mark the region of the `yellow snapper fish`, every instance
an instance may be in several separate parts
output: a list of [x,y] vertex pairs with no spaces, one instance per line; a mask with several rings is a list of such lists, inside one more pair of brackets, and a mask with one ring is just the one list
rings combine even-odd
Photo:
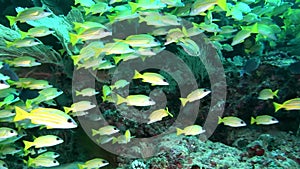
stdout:
[[133,138],[131,135],[130,130],[126,130],[124,135],[121,135],[117,137],[113,137],[112,140],[112,144],[118,143],[119,144],[126,144],[130,142],[131,138]]
[[59,129],[76,128],[77,124],[69,115],[62,111],[57,109],[49,108],[38,108],[34,109],[29,113],[26,111],[15,105],[15,109],[16,115],[13,120],[14,122],[23,120],[28,119],[30,119],[32,124],[37,124],[46,126],[47,129]]
[[4,161],[0,160],[0,167],[1,165],[0,169],[8,169],[8,166]]
[[110,85],[110,89],[112,90],[122,88],[128,85],[129,83],[129,82],[123,79],[117,81],[112,85]]
[[96,27],[95,28],[91,28],[77,34],[71,33],[69,33],[70,39],[71,44],[74,46],[79,40],[84,41],[91,40],[95,40],[100,39],[109,36],[113,35],[111,34],[113,33],[105,29]]
[[74,26],[73,30],[74,29],[77,33],[83,32],[89,29],[94,28],[99,28],[108,29],[107,27],[100,23],[96,22],[87,21],[82,23],[78,22],[73,22]]
[[210,93],[212,92],[210,90],[203,88],[199,88],[201,89],[197,89],[189,94],[186,98],[180,98],[180,100],[182,104],[182,106],[185,106],[187,102],[191,102],[202,99],[204,97]]
[[117,94],[117,99],[116,104],[118,105],[124,103],[125,103],[129,106],[150,106],[155,104],[155,102],[149,97],[145,95],[137,94],[139,95],[130,95],[125,98],[124,98]]
[[123,5],[120,5],[113,8],[114,13],[111,15],[107,15],[108,18],[110,22],[110,24],[112,24],[116,22],[121,21],[133,19],[139,17],[139,14],[136,12],[132,13],[131,10],[130,6],[127,4]]
[[53,135],[46,135],[42,136],[35,138],[33,142],[28,141],[24,140],[23,142],[25,146],[24,149],[25,150],[29,149],[29,148],[34,146],[36,148],[49,147],[57,145],[63,143],[63,141],[60,137]]
[[231,127],[241,127],[246,126],[246,123],[242,120],[239,118],[230,116],[221,118],[219,115],[218,120],[218,124],[225,123],[223,124]]
[[107,96],[109,96],[112,92],[110,87],[106,85],[103,85],[102,90],[102,94],[103,94],[102,98],[103,102],[106,101],[107,101]]
[[16,48],[25,47],[29,47],[34,46],[42,43],[36,39],[32,38],[25,38],[23,39],[17,39],[11,42],[9,41],[5,41],[6,44],[8,48],[11,47],[18,47]]
[[34,58],[29,56],[20,56],[22,57],[18,57],[11,60],[5,60],[6,63],[12,66],[17,67],[30,67],[42,65],[41,64],[40,62],[36,62],[38,61]]
[[121,54],[132,53],[136,51],[133,49],[127,44],[123,42],[115,42],[113,43],[106,43],[103,49],[103,53],[104,51],[106,55],[115,54]]
[[116,65],[115,66],[114,62],[106,60],[106,61],[102,63],[97,66],[93,67],[93,69],[102,70],[110,69],[115,67]]
[[[6,81],[10,79],[10,77],[8,76],[6,76],[1,73],[0,74],[0,91],[3,91],[3,89],[10,89],[10,86]],[[10,96],[10,93],[6,96],[5,96],[6,98],[9,94]]]
[[106,166],[110,163],[109,162],[103,159],[99,158],[95,158],[93,159],[92,159],[88,161],[87,161],[83,164],[78,164],[78,168],[81,169],[98,169],[102,167]]
[[137,3],[132,2],[128,2],[129,6],[130,5],[132,13],[136,12],[138,8],[139,12],[140,11],[152,9],[161,9],[167,6],[159,0],[138,0]]
[[36,168],[45,167],[51,167],[58,166],[59,164],[59,162],[53,158],[51,157],[43,157],[37,156],[39,157],[33,158],[29,157],[27,162],[27,166],[30,167]]
[[97,139],[96,140],[97,143],[100,144],[105,144],[113,140],[113,137],[109,135],[103,135],[101,136]]
[[93,129],[92,130],[92,136],[94,136],[98,134],[102,136],[103,135],[111,135],[119,132],[119,128],[118,130],[115,126],[109,125],[102,127],[97,130]]
[[184,6],[184,2],[183,4],[181,0],[161,0],[162,3],[166,4],[168,8],[175,7],[183,7]]
[[192,56],[199,56],[200,54],[200,49],[196,42],[189,38],[183,38],[179,39],[179,40],[177,44],[183,48],[186,53]]
[[55,152],[49,151],[45,152],[44,153],[39,155],[39,157],[47,157],[56,158],[60,156],[61,155]]
[[156,11],[157,12],[149,12],[145,13],[145,12],[140,15],[143,15],[139,17],[139,23],[146,22],[148,26],[149,25],[157,27],[175,26],[177,26],[181,25],[180,21],[182,20],[175,15],[169,14],[165,14],[163,15]]
[[0,141],[4,140],[5,139],[13,137],[18,135],[17,131],[13,129],[6,127],[0,127]]
[[20,153],[22,150],[23,149],[19,149],[21,148],[14,146],[16,145],[5,145],[0,148],[0,153],[2,158],[6,158],[7,155],[12,155]]
[[99,92],[98,92],[93,88],[87,88],[83,89],[80,91],[75,90],[75,95],[77,96],[81,96],[79,95],[84,96],[93,96],[99,94]]
[[173,116],[168,110],[168,108],[164,109],[159,109],[152,112],[148,118],[150,120],[146,123],[148,124],[155,123],[153,122],[161,121],[163,117],[169,116],[173,117]]
[[39,94],[38,96],[32,99],[27,99],[26,102],[26,106],[27,108],[32,107],[30,106],[34,103],[35,104],[39,104],[39,103],[47,101],[52,100],[57,97],[61,95],[62,93],[63,95],[63,91],[62,91],[57,88],[47,88],[45,89],[44,89],[38,92]]
[[113,39],[118,42],[119,41],[123,42],[133,47],[152,47],[159,46],[160,44],[160,42],[158,41],[152,36],[148,34],[139,34],[135,35],[131,35],[129,36],[124,40],[118,39]]
[[300,110],[300,98],[296,98],[288,100],[281,104],[274,102],[273,103],[273,104],[275,108],[275,112],[276,112],[281,109],[284,108],[286,110]]
[[54,33],[55,31],[49,29],[48,27],[44,26],[37,26],[39,27],[35,27],[30,29],[26,32],[20,31],[21,39],[22,39],[26,37],[33,37],[31,38],[38,37],[43,37]]
[[86,60],[83,60],[85,61],[81,64],[77,64],[77,69],[83,68],[86,69],[92,68],[94,70],[100,65],[107,62],[108,61],[104,58],[90,58]]
[[262,89],[264,90],[260,91],[258,98],[258,99],[263,100],[273,99],[274,97],[274,96],[278,98],[278,94],[277,96],[279,90],[274,91],[274,92],[270,89]]
[[92,7],[84,8],[85,12],[85,15],[88,15],[90,13],[95,14],[99,14],[100,16],[104,13],[110,10],[111,9],[113,8],[106,3],[102,2],[97,2],[97,3],[91,6]]
[[26,8],[22,11],[18,12],[17,16],[6,16],[6,17],[9,21],[11,27],[13,25],[18,21],[22,23],[29,21],[36,20],[46,17],[52,14],[51,12],[47,11],[44,10],[46,9],[39,7],[34,7],[30,8]]
[[251,118],[251,124],[257,123],[255,124],[259,125],[268,125],[278,123],[279,121],[275,118],[271,116],[267,115],[262,115],[258,116],[256,118],[252,117]]
[[71,112],[69,111],[75,112],[80,111],[78,112],[89,110],[96,107],[97,106],[92,103],[93,102],[87,101],[81,101],[74,103],[70,106],[72,107],[64,107],[64,109],[66,113]]
[[118,64],[121,60],[123,61],[127,61],[132,59],[136,59],[140,57],[140,55],[136,53],[126,53],[128,54],[124,54],[117,56],[118,55],[114,56],[113,57],[113,58],[116,64]]
[[81,49],[79,55],[74,55],[70,57],[74,60],[74,65],[76,65],[82,60],[84,61],[89,59],[93,57],[100,57],[101,52],[102,54],[102,49],[104,46],[103,42],[99,41],[94,41],[90,43],[82,48]]
[[180,134],[189,135],[197,135],[201,134],[205,132],[201,126],[197,125],[190,125],[192,126],[188,126],[183,129],[177,128],[176,127],[177,133],[177,135],[182,135]]
[[31,78],[19,78],[19,81],[12,81],[12,84],[16,86],[18,87],[16,88],[28,88],[32,90],[33,89],[43,89],[52,87],[54,86],[50,85],[48,81],[44,80],[38,80]]
[[202,14],[202,13],[211,8],[215,5],[217,4],[221,9],[226,10],[226,0],[197,0],[193,3],[190,13],[190,15],[193,16]]
[[135,71],[135,75],[134,73],[133,79],[142,79],[143,82],[146,82],[151,84],[152,86],[157,85],[169,85],[169,84],[163,76],[157,73],[147,72],[146,72],[142,74],[140,73],[136,70]]
[[0,110],[0,119],[7,118],[14,116],[15,116],[15,114],[12,110],[4,109],[2,110]]
[[5,98],[4,99],[1,103],[0,101],[0,107],[4,106],[5,105],[11,105],[11,104],[20,100],[20,98],[15,96],[16,95],[11,94],[9,95]]

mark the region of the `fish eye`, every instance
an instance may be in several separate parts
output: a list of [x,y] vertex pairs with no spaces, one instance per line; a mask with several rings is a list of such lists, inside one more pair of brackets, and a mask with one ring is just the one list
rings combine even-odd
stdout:
[[133,47],[131,46],[128,47],[131,49],[133,49]]
[[106,61],[106,59],[104,58],[100,59],[103,61]]
[[244,121],[241,121],[241,124],[244,124]]
[[57,141],[61,140],[58,136],[56,139]]
[[0,83],[3,84],[6,82],[4,80],[0,80]]
[[112,129],[117,130],[117,128],[115,127]]
[[53,163],[56,163],[58,161],[54,160]]
[[270,119],[273,121],[276,121],[276,119],[274,118]]
[[209,90],[207,89],[202,90],[205,92],[206,92]]
[[7,167],[7,165],[5,164],[3,164],[3,167]]
[[164,82],[167,82],[166,79],[163,79]]
[[73,122],[72,119],[69,118],[67,121],[68,123],[72,123]]
[[10,130],[10,133],[14,133],[14,131],[12,130]]

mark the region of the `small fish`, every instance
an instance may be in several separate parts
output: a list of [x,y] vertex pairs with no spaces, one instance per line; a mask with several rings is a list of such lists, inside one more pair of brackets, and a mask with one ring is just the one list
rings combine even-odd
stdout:
[[177,44],[183,48],[186,53],[192,56],[199,56],[200,54],[200,49],[198,45],[197,46],[196,42],[188,38],[183,38],[179,39],[179,40]]
[[38,37],[42,37],[55,33],[55,31],[49,29],[48,27],[44,26],[37,26],[39,27],[35,27],[30,29],[26,32],[20,31],[21,39],[25,38],[26,37],[32,37],[30,38]]
[[210,90],[203,88],[199,88],[201,89],[197,89],[189,94],[186,98],[179,98],[182,104],[182,106],[185,106],[187,102],[191,102],[202,99],[204,97],[210,93],[212,92]]
[[19,130],[19,133],[17,135],[4,139],[0,139],[0,145],[7,145],[13,143],[17,141],[28,134],[24,133],[26,132],[22,130]]
[[60,137],[53,135],[45,135],[43,136],[42,136],[35,138],[33,142],[28,141],[24,140],[23,139],[24,146],[25,144],[24,150],[30,149],[29,148],[34,146],[36,148],[49,147],[57,145],[63,143],[63,141]]
[[103,102],[106,101],[107,101],[107,96],[109,96],[112,92],[110,87],[106,85],[103,85],[102,90],[102,94],[103,94],[102,98]]
[[117,137],[113,137],[112,142],[112,144],[118,143],[119,144],[126,144],[130,142],[131,138],[133,138],[131,135],[130,130],[126,130],[124,135],[121,135],[116,138]]
[[117,81],[112,85],[110,87],[111,90],[122,88],[128,85],[130,83],[127,81],[122,79]]
[[[20,153],[22,150],[21,148],[17,147],[14,145],[5,145],[1,147],[0,150],[1,157],[6,158],[6,155],[12,155]],[[1,165],[0,168],[1,169]]]
[[104,70],[114,68],[116,66],[113,62],[109,61],[106,61],[102,63],[97,66],[93,67],[95,69],[100,70]]
[[32,106],[32,104],[40,104],[42,102],[53,100],[55,98],[61,95],[62,93],[63,95],[63,91],[60,90],[56,88],[48,88],[44,89],[38,92],[39,94],[38,96],[32,99],[27,99],[26,102],[26,107],[28,108]]
[[29,47],[34,46],[42,43],[36,39],[32,38],[25,38],[23,39],[17,39],[12,42],[8,41],[5,41],[6,44],[8,48],[11,47],[18,47],[16,48],[25,47]]
[[121,54],[132,53],[136,51],[133,49],[127,44],[123,42],[115,42],[113,43],[106,43],[103,49],[103,53],[104,51],[106,55],[115,54]]
[[190,125],[192,126],[188,126],[183,129],[177,128],[176,127],[177,133],[177,135],[183,134],[186,135],[197,135],[201,134],[205,132],[201,126],[197,125]]
[[97,2],[97,3],[87,8],[84,8],[85,12],[86,12],[85,15],[88,15],[89,13],[96,14],[100,14],[100,16],[104,13],[110,10],[111,9],[113,8],[106,3],[102,2]]
[[12,110],[2,109],[4,110],[0,110],[0,119],[7,118],[14,116],[15,116],[15,114]]
[[34,58],[29,56],[22,56],[20,57],[15,58],[12,60],[5,60],[6,63],[14,67],[29,67],[38,66],[42,64],[40,62],[36,62],[38,61]]
[[116,13],[109,15],[107,15],[108,19],[109,19],[110,23],[113,23],[121,21],[133,19],[139,17],[139,14],[136,12],[132,13],[131,10],[130,6],[127,4],[123,5],[120,5],[113,8],[113,11]]
[[259,125],[268,125],[278,123],[279,121],[275,118],[271,116],[267,115],[262,115],[258,116],[256,118],[252,117],[251,118],[251,124],[257,123],[255,124]]
[[17,131],[13,129],[6,127],[0,127],[0,141],[4,140],[5,139],[13,137],[18,135]]
[[168,8],[175,7],[183,7],[184,5],[184,3],[180,0],[161,0],[162,3],[166,4]]
[[84,60],[82,64],[77,64],[77,69],[83,68],[86,69],[93,68],[91,69],[96,70],[98,66],[104,63],[107,63],[107,60],[104,58],[90,58],[85,60]]
[[97,139],[96,140],[97,143],[100,144],[105,144],[113,140],[113,137],[109,135],[103,135],[101,136]]
[[275,95],[275,97],[279,98],[278,95],[277,96],[279,90],[274,91],[274,92],[270,89],[262,89],[264,90],[260,91],[258,98],[258,99],[263,100],[273,99],[274,97]]
[[161,9],[167,6],[163,2],[162,4],[160,0],[139,0],[138,3],[130,2],[127,3],[130,5],[132,13],[136,12],[138,8],[139,12],[140,11],[152,9]]
[[[82,23],[78,22],[73,22],[74,26],[73,30],[74,29],[77,33],[83,32],[89,29],[94,28],[99,28],[108,29],[107,27],[100,23],[96,22],[87,21]],[[100,43],[98,42],[100,41],[96,42],[96,43]]]
[[136,70],[135,71],[135,75],[134,73],[133,79],[142,79],[143,83],[144,82],[150,83],[152,86],[159,85],[169,85],[169,84],[163,76],[157,73],[147,72],[146,72],[142,74],[140,73]]
[[39,7],[33,7],[29,8],[26,8],[23,10],[19,12],[18,12],[17,16],[6,16],[6,17],[9,21],[11,27],[13,25],[18,21],[22,23],[29,21],[36,20],[46,17],[52,14],[51,12],[47,11],[43,8]]
[[192,16],[199,15],[213,7],[213,6],[217,4],[221,9],[226,10],[226,0],[196,0],[193,4],[191,9],[190,11],[190,15]]
[[58,166],[59,164],[59,162],[53,158],[49,157],[41,157],[37,156],[39,157],[33,158],[29,157],[27,163],[28,167],[38,168],[51,167]]
[[240,72],[240,77],[242,77],[245,75],[243,74],[251,75],[251,73],[257,69],[258,69],[258,68],[260,64],[261,63],[259,58],[252,58],[248,60],[247,61],[244,65],[241,71]]
[[0,169],[8,169],[8,166],[4,161],[0,160]]
[[10,79],[10,77],[8,76],[6,76],[1,73],[0,74],[0,90],[7,89],[11,88],[10,87],[10,86],[6,81]]
[[84,89],[80,90],[82,91],[78,91],[76,90],[75,92],[76,96],[80,96],[78,95],[85,96],[93,96],[99,94],[99,92],[98,92],[93,88],[86,88]]
[[21,78],[17,81],[13,81],[12,84],[16,86],[18,88],[28,88],[32,90],[34,89],[38,89],[38,90],[52,87],[54,86],[50,85],[48,81],[44,80],[38,80],[31,78]]
[[81,169],[98,169],[105,166],[109,164],[109,162],[103,159],[99,158],[96,158],[92,159],[88,161],[87,161],[83,164],[78,164],[78,168]]
[[286,110],[300,110],[300,98],[296,98],[288,100],[281,104],[274,102],[273,103],[273,104],[275,108],[275,112],[276,112],[281,109],[284,108]]
[[148,118],[149,120],[147,124],[149,124],[159,121],[161,121],[163,117],[169,116],[173,117],[173,116],[168,110],[168,108],[164,109],[159,109],[152,112]]
[[103,135],[111,135],[115,133],[119,132],[119,128],[118,130],[115,126],[109,125],[102,127],[97,130],[93,129],[92,130],[92,136],[94,136],[98,134],[102,136]]
[[221,118],[219,115],[218,120],[218,124],[225,123],[223,124],[231,127],[241,127],[246,126],[246,123],[242,120],[239,118],[230,116]]
[[47,129],[60,129],[75,128],[77,127],[77,123],[68,115],[64,112],[57,109],[49,108],[38,108],[34,109],[29,113],[17,106],[15,106],[15,109],[16,115],[13,120],[14,122],[23,120],[28,119],[30,119],[33,124],[45,125]]
[[125,40],[115,39],[113,39],[117,42],[119,42],[120,41],[125,43],[133,47],[152,47],[159,46],[160,44],[160,42],[158,41],[152,36],[148,34],[139,34],[135,35],[132,35],[128,36]]
[[11,94],[9,95],[5,98],[4,99],[1,103],[0,101],[0,107],[4,106],[5,105],[9,105],[20,100],[20,98],[15,96],[16,95]]
[[70,43],[74,46],[79,40],[83,41],[92,40],[96,40],[109,36],[113,35],[111,34],[113,33],[105,29],[96,27],[95,28],[91,28],[84,31],[85,32],[80,32],[79,34],[69,33],[70,39]]
[[129,106],[150,106],[155,104],[155,102],[149,97],[145,95],[140,95],[141,94],[137,95],[130,95],[125,98],[124,98],[119,95],[117,95],[117,100],[116,104],[118,105],[122,103],[126,103]]
[[49,151],[47,152],[46,152],[42,154],[39,155],[39,157],[44,157],[57,158],[61,155],[55,152]]
[[74,103],[70,106],[72,107],[64,107],[64,109],[66,113],[71,112],[69,111],[75,112],[80,111],[78,112],[89,110],[96,107],[97,106],[92,103],[93,102],[87,101],[81,101]]

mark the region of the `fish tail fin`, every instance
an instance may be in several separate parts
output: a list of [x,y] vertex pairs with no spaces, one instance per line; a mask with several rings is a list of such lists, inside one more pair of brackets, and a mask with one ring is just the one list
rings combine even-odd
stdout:
[[283,108],[283,105],[275,102],[273,102],[274,108],[275,108],[275,112],[276,112],[282,108]]
[[78,35],[73,33],[69,33],[70,39],[70,41],[73,47],[76,43],[77,43],[79,39]]
[[138,7],[137,3],[129,2],[127,3],[130,5],[132,13],[135,13]]
[[90,8],[84,8],[85,14],[85,16],[89,14],[90,12],[91,14],[91,12]]
[[30,108],[33,102],[32,100],[27,99],[25,104],[26,106],[26,108]]
[[76,96],[81,95],[80,91],[75,90],[75,94]]
[[27,36],[27,32],[21,31],[19,31],[20,35],[21,35],[21,39],[23,39]]
[[25,146],[24,149],[24,150],[28,150],[29,148],[33,146],[33,142],[31,142],[24,140],[23,142]]
[[98,130],[92,129],[92,136],[94,136],[98,134],[100,132],[96,131]]
[[8,48],[14,45],[14,43],[9,41],[5,41],[6,45],[7,49]]
[[179,98],[182,104],[182,106],[185,106],[188,101],[188,99],[186,98]]
[[137,79],[142,78],[142,74],[141,74],[136,70],[135,69],[133,79]]
[[182,134],[184,130],[180,129],[181,128],[176,128],[177,134],[178,135]]
[[63,107],[65,112],[65,113],[69,113],[72,109],[71,107]]
[[7,16],[5,17],[9,20],[10,26],[13,26],[16,22],[16,17],[14,16]]
[[84,164],[78,164],[78,168],[80,169],[84,169],[85,165],[84,167]]
[[254,117],[251,117],[251,124],[254,124],[256,122]]
[[227,7],[226,2],[228,0],[217,0],[217,5],[222,9],[225,11]]
[[109,15],[107,15],[107,17],[111,23],[112,22],[115,20],[115,16]]
[[218,117],[218,124],[221,124],[223,121],[221,117],[219,115]]
[[126,99],[117,94],[117,103],[116,104],[118,105],[122,103],[126,102]]
[[32,164],[33,160],[33,158],[29,157],[27,162],[26,160],[25,162],[29,168]]
[[20,121],[26,119],[26,117],[30,116],[28,115],[30,114],[26,111],[17,106],[16,105],[15,110],[16,114],[13,121]]
[[144,18],[140,16],[139,17],[139,23],[146,22],[145,18]]
[[115,64],[117,64],[123,59],[121,57],[115,56],[113,58],[115,62]]
[[273,92],[274,96],[277,98],[279,98],[278,95],[279,90],[277,88],[277,90]]
[[71,57],[74,63],[74,65],[77,65],[81,58],[80,55],[75,55],[71,56]]

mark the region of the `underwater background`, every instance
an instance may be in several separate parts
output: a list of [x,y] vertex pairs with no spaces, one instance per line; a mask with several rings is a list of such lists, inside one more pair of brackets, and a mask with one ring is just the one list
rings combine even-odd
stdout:
[[138,0],[134,1],[116,0],[0,0],[0,169],[52,168],[57,169],[185,169],[259,169],[263,168],[292,169],[300,169],[300,4],[300,0]]

